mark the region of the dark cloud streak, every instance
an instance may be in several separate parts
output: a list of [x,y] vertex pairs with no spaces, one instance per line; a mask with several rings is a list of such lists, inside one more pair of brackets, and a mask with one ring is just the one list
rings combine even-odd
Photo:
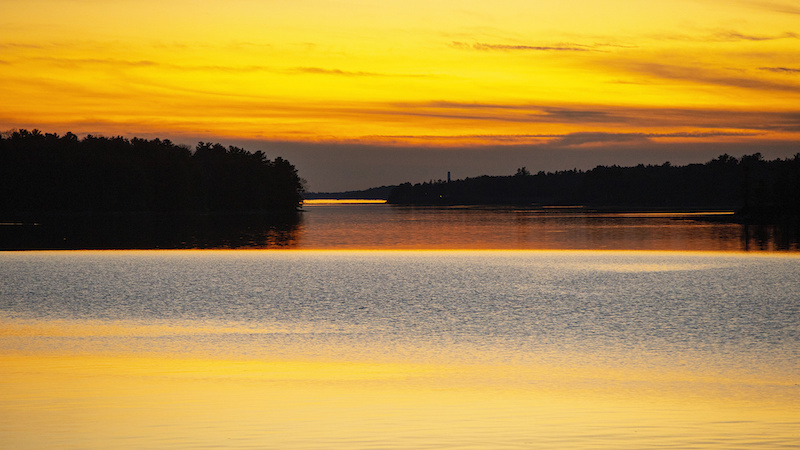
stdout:
[[758,90],[800,93],[800,85],[760,79],[729,76],[709,72],[697,67],[686,67],[654,63],[647,63],[635,62],[623,65],[626,70],[642,73],[664,79],[685,81],[694,83],[742,88]]
[[386,73],[355,71],[347,71],[339,69],[331,69],[316,67],[298,67],[296,68],[287,70],[286,72],[291,73],[322,75],[344,76],[347,77],[401,77],[424,78],[432,77],[434,75],[418,74],[408,74]]
[[69,58],[47,57],[30,57],[4,62],[11,64],[27,61],[41,62],[63,67],[77,68],[89,66],[121,67],[134,68],[160,68],[179,71],[210,71],[232,73],[266,72],[288,74],[328,75],[333,76],[356,77],[403,77],[426,78],[434,77],[436,75],[424,74],[407,74],[354,71],[316,67],[277,68],[272,66],[260,65],[227,66],[223,65],[184,65],[147,60],[102,59],[98,58]]
[[800,74],[800,68],[775,67],[760,67],[759,69],[761,70],[779,73]]
[[770,10],[776,12],[795,15],[800,15],[800,7],[795,6],[791,6],[784,4],[772,1],[751,1],[750,3],[761,8]]
[[794,131],[800,124],[800,111],[745,111],[710,109],[623,107],[595,105],[590,108],[574,107],[559,107],[531,104],[464,103],[440,101],[436,102],[406,103],[391,103],[389,108],[377,108],[371,112],[377,114],[405,115],[470,120],[493,120],[509,122],[535,123],[590,124],[614,124],[649,127],[656,126],[674,126],[700,128],[735,128],[746,130]]
[[714,35],[718,40],[725,41],[767,41],[785,39],[796,39],[800,38],[798,34],[791,32],[786,32],[778,35],[770,36],[762,36],[750,35],[734,31],[726,31],[717,33]]
[[735,30],[722,30],[699,36],[695,35],[677,34],[655,35],[654,38],[661,40],[667,40],[689,42],[740,42],[744,41],[757,42],[761,42],[786,39],[800,39],[800,34],[793,32],[787,32],[771,35],[758,35],[750,34]]
[[544,109],[545,113],[550,117],[569,122],[575,121],[585,123],[615,123],[628,122],[629,118],[607,111],[590,110],[580,109],[558,108],[549,107]]

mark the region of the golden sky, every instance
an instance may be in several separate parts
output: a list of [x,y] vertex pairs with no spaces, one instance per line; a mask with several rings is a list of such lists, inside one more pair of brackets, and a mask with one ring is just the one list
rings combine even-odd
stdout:
[[45,131],[134,136],[186,137],[417,147],[559,144],[584,147],[635,142],[665,143],[737,143],[782,142],[794,148],[800,139],[800,5],[794,0],[501,0],[371,1],[271,0],[190,1],[186,0],[2,0],[0,8],[0,128],[38,128]]

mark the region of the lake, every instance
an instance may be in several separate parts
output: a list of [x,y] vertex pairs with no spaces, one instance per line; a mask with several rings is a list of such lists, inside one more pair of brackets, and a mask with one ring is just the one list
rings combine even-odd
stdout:
[[360,204],[314,202],[304,205],[302,212],[296,216],[266,217],[258,215],[204,215],[168,216],[118,215],[45,217],[37,221],[0,223],[0,249],[211,249],[215,248],[292,249],[568,249],[740,251],[800,251],[800,230],[797,226],[747,225],[731,222],[732,212],[608,212],[586,211],[581,208],[461,207],[413,207],[370,203]]
[[[732,212],[721,211],[701,212],[608,212],[586,211],[581,208],[551,208],[545,209],[483,206],[443,207],[414,207],[379,204],[354,205],[323,202],[306,206],[300,222],[294,227],[285,244],[295,248],[448,249],[564,249],[745,251],[800,251],[800,234],[796,228],[775,225],[749,226],[731,222]],[[257,247],[265,245],[252,242]]]
[[224,249],[0,252],[0,417],[0,442],[10,448],[591,448],[796,448],[800,431],[800,255],[776,239],[748,239],[739,225],[660,214],[592,216],[566,211],[542,213],[487,209],[394,209],[386,205],[311,205],[286,239],[273,240],[267,250]]

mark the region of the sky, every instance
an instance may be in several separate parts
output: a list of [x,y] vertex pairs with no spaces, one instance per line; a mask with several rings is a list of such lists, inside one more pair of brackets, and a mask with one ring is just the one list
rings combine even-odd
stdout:
[[724,153],[738,156],[760,152],[767,158],[788,157],[800,152],[800,4],[795,0],[429,0],[425,1],[217,0],[3,0],[0,4],[0,131],[22,128],[50,132],[167,139],[192,146],[199,141],[219,142],[286,158],[295,164],[310,191],[341,191],[433,179],[512,174],[523,165],[533,172],[593,167],[599,164],[702,163]]

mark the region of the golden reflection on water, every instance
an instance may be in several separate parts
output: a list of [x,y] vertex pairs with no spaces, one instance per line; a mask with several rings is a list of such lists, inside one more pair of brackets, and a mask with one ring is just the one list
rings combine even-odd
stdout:
[[387,200],[373,199],[303,199],[303,205],[346,205],[369,204],[386,204]]
[[[263,448],[485,448],[490,447],[535,448],[634,448],[671,444],[680,447],[720,448],[790,442],[797,437],[798,398],[756,390],[743,398],[729,398],[725,390],[701,389],[712,382],[672,379],[617,379],[618,373],[583,373],[579,377],[556,368],[360,363],[336,361],[233,361],[160,357],[71,355],[53,356],[0,356],[2,435],[8,448],[75,447],[134,447],[253,446]],[[631,391],[616,389],[625,383],[635,386]]]
[[[630,354],[631,367],[545,364],[466,364],[455,358],[435,362],[308,359],[285,360],[251,359],[230,360],[203,356],[188,357],[152,349],[138,353],[96,352],[89,348],[82,354],[55,350],[8,352],[0,357],[0,436],[6,448],[167,447],[348,448],[639,448],[660,445],[686,448],[777,447],[796,441],[800,427],[800,392],[795,374],[764,376],[756,372],[715,374],[694,370],[699,361],[658,361],[651,367],[640,363],[649,356]],[[235,331],[211,327],[171,327],[121,322],[21,321],[3,319],[1,339],[109,336],[132,339],[136,337]]]

